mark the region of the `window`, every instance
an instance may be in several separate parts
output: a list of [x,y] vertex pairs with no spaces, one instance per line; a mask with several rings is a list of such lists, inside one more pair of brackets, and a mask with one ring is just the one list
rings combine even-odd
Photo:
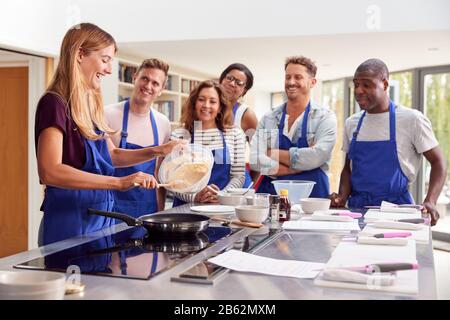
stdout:
[[322,105],[329,108],[335,112],[337,119],[337,132],[336,143],[332,153],[329,173],[330,179],[330,192],[337,192],[339,187],[340,174],[344,164],[345,158],[345,153],[341,151],[343,138],[345,117],[344,92],[344,80],[325,81],[322,86]]
[[[424,113],[429,119],[433,126],[433,130],[446,159],[448,169],[450,165],[450,71],[441,73],[425,74],[423,80]],[[437,202],[437,209],[441,216],[441,219],[433,230],[450,234],[450,193],[449,189],[450,185],[450,171],[448,171],[447,180]],[[424,198],[428,189],[429,179],[431,167],[428,161],[424,161],[424,174],[423,178],[425,186],[423,190]]]
[[395,90],[390,90],[390,96],[392,100],[401,105],[407,107],[412,108],[412,81],[413,75],[412,71],[406,71],[404,72],[398,72],[390,74],[390,81],[391,87]]

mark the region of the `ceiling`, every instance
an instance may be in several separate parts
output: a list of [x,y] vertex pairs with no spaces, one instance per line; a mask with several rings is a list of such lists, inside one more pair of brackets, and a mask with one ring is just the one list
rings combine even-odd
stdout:
[[418,67],[450,64],[450,29],[441,31],[393,32],[388,33],[374,32],[369,33],[328,35],[234,39],[192,40],[178,41],[163,41],[131,43],[119,43],[119,55],[129,55],[141,59],[151,57],[157,57],[163,59],[172,64],[197,71],[213,77],[218,77],[223,69],[231,63],[238,62],[246,64],[252,71],[255,77],[254,89],[262,91],[279,91],[283,89],[284,67],[284,61],[287,56],[296,55],[304,55],[314,60],[318,67],[317,79],[322,80],[329,80],[352,75],[357,66],[366,59],[375,57],[384,60],[391,72]]

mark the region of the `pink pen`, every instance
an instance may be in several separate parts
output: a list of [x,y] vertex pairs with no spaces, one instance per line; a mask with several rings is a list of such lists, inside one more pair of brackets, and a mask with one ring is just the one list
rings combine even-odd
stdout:
[[384,233],[374,234],[373,237],[378,238],[405,238],[410,236],[413,234],[410,232],[393,232],[391,233]]
[[335,212],[337,213],[333,213],[330,215],[337,216],[348,216],[354,218],[358,218],[362,217],[362,214],[361,213],[351,212]]

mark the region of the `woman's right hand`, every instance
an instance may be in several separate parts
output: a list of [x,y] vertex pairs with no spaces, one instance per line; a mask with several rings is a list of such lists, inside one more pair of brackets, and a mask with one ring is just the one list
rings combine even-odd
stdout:
[[122,191],[127,191],[135,187],[138,187],[148,189],[152,189],[157,187],[157,183],[156,179],[151,175],[140,171],[133,174],[119,178],[120,184],[119,190]]

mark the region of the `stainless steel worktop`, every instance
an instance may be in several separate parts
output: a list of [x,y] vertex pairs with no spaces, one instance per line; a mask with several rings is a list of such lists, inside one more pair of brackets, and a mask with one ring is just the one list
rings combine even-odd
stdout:
[[[146,281],[141,280],[110,278],[98,276],[81,275],[81,280],[86,286],[85,292],[79,294],[67,295],[65,299],[221,299],[225,300],[230,299],[436,299],[436,287],[432,243],[426,244],[417,244],[417,258],[420,265],[419,274],[419,294],[414,296],[353,290],[323,288],[314,285],[312,279],[299,279],[258,274],[234,272],[229,272],[213,285],[173,282],[171,277],[202,261],[215,253],[228,247],[246,235],[253,233],[255,229],[245,228],[179,264],[173,268]],[[271,242],[264,244],[256,250],[256,254],[263,256],[282,259],[290,259],[326,263],[344,234],[325,232],[281,232]],[[12,266],[47,254],[74,246],[101,237],[121,231],[128,228],[124,223],[86,236],[70,239],[8,257],[0,259],[0,270],[11,270]],[[189,211],[189,204],[173,209],[166,210],[166,212],[184,212]],[[278,223],[273,223],[270,227],[276,227]]]

